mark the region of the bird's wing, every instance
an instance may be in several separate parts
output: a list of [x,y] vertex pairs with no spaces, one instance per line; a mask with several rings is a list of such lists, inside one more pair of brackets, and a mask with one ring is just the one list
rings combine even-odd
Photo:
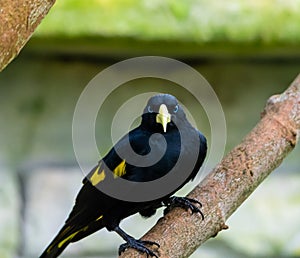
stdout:
[[[138,155],[143,155],[149,151],[149,145],[145,141],[145,133],[140,128],[136,128],[122,138],[108,153],[103,159],[99,161],[97,166],[94,167],[88,175],[84,178],[82,187],[76,198],[75,204],[65,224],[75,224],[83,226],[96,220],[103,215],[110,205],[111,199],[100,191],[95,187],[105,181],[105,178],[112,172],[114,178],[120,177],[124,177],[128,174],[135,172],[134,167],[127,165],[125,158],[121,158],[116,150],[120,150],[124,153],[128,148],[128,146],[134,150]],[[95,207],[99,207],[99,209],[95,209]]]

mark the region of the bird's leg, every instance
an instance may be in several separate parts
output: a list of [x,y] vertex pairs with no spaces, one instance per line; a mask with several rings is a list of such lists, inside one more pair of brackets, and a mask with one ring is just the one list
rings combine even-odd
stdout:
[[148,256],[159,258],[158,257],[152,250],[148,249],[145,245],[149,244],[150,245],[155,245],[158,247],[160,247],[161,246],[157,243],[152,241],[142,240],[138,240],[129,235],[125,232],[118,226],[117,226],[112,230],[114,231],[122,237],[122,238],[127,242],[119,246],[119,256],[123,252],[128,248],[133,248],[143,253],[146,253],[148,258]]
[[[204,216],[201,210],[200,209],[202,206],[202,205],[199,201],[186,197],[179,197],[173,196],[168,199],[162,202],[164,203],[166,207],[164,211],[164,215],[165,215],[174,207],[180,207],[185,209],[186,210],[190,209],[192,213],[200,213],[203,221],[204,217]],[[194,204],[198,204],[200,207],[199,209],[198,207]]]

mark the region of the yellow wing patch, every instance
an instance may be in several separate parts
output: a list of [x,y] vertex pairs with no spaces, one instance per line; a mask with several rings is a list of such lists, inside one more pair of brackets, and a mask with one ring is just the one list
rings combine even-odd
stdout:
[[100,174],[99,172],[98,174],[101,164],[99,164],[97,168],[93,174],[90,178],[90,182],[91,182],[93,186],[97,185],[97,184],[105,179],[105,173],[103,169]]
[[[90,181],[94,187],[96,185],[105,179],[105,172],[103,168],[100,174],[99,171],[102,166],[102,164],[100,163],[90,178]],[[126,174],[126,161],[124,160],[113,170],[114,178],[120,177]]]
[[113,170],[114,178],[120,177],[126,174],[126,163],[125,163],[126,161],[124,160]]

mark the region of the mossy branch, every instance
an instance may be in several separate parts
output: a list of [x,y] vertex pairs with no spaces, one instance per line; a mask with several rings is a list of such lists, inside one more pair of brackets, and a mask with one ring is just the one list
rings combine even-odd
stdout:
[[0,72],[17,56],[23,47],[29,39],[34,31],[38,25],[48,12],[55,2],[55,0],[13,0],[15,1],[7,0],[1,0],[0,13]]
[[[230,216],[247,198],[254,190],[275,168],[279,166],[288,153],[292,151],[296,144],[299,137],[300,129],[300,73],[290,86],[284,93],[270,97],[262,114],[261,120],[249,134],[244,138],[242,142],[229,153],[188,196],[202,202],[203,206],[202,210],[205,215],[204,222],[199,215],[191,215],[182,209],[176,208],[159,220],[155,226],[142,238],[157,242],[162,246],[156,250],[161,258],[178,258],[187,257],[193,253],[200,245],[210,238],[216,235],[220,231],[227,228],[225,222]],[[145,256],[132,249],[128,249],[120,257],[124,258],[145,257]]]

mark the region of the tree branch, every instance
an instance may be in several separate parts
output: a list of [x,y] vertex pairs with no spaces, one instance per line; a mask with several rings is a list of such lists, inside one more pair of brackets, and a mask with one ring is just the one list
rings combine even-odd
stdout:
[[0,72],[17,56],[23,47],[29,39],[34,31],[38,25],[48,12],[55,2],[55,0],[0,0]]
[[[187,257],[193,253],[200,245],[210,238],[216,235],[220,231],[227,228],[225,222],[230,216],[254,190],[275,168],[279,166],[288,153],[294,148],[299,137],[300,129],[300,73],[288,89],[280,95],[275,95],[269,98],[260,121],[252,131],[244,138],[242,142],[231,151],[221,162],[188,196],[196,199],[202,202],[205,218],[203,222],[200,216],[187,214],[183,209],[176,208],[159,220],[156,225],[142,238],[157,242],[162,246],[157,251],[161,258],[172,257],[172,258],[183,257]],[[146,257],[132,249],[129,249],[120,256],[121,258]]]

